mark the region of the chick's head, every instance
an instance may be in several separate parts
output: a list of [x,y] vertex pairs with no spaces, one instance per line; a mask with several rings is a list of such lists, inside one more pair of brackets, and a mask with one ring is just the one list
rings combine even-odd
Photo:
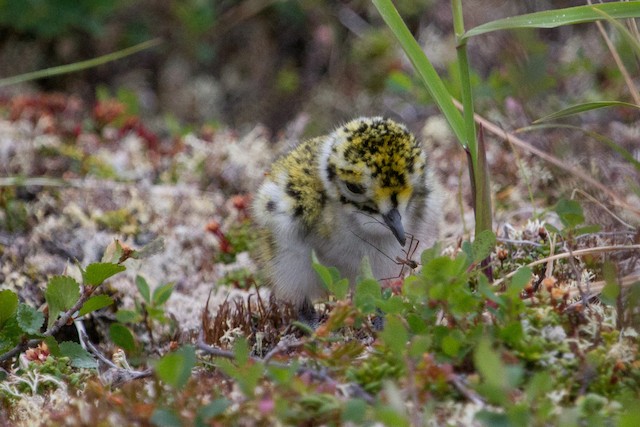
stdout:
[[416,187],[424,184],[424,178],[426,161],[425,154],[419,142],[404,126],[391,120],[379,117],[354,119],[330,134],[323,149],[320,165],[320,170],[328,197],[344,205],[346,214],[355,217],[364,230],[373,233],[389,232],[382,227],[365,227],[374,220],[386,224],[401,245],[405,244],[405,233],[402,219],[410,203]]

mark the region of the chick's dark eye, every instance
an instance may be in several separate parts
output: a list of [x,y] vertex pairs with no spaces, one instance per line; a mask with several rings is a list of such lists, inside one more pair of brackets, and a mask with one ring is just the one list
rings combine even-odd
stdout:
[[364,194],[365,190],[365,188],[361,185],[348,182],[346,182],[346,188],[351,192],[355,194]]

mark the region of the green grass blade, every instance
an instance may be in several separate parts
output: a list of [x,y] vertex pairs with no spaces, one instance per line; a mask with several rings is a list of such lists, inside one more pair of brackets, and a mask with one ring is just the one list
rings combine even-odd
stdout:
[[518,133],[534,131],[546,129],[568,129],[582,132],[594,139],[601,142],[620,155],[623,159],[632,164],[635,169],[640,173],[640,162],[628,151],[611,139],[599,133],[576,126],[564,124],[538,124],[518,129]]
[[[491,201],[490,176],[488,163],[486,155],[486,149],[484,136],[484,132],[481,127],[478,137],[477,143],[478,145],[477,150],[476,169],[474,170],[475,190],[477,192],[475,198],[475,218],[476,222],[475,227],[475,232],[477,237],[482,231],[492,231],[492,210]],[[494,280],[491,276],[489,280]]]
[[640,57],[640,42],[629,30],[626,26],[619,21],[615,19],[604,11],[596,9],[596,11],[619,31],[629,45],[635,52],[636,56]]
[[468,144],[465,133],[465,125],[462,116],[453,104],[451,95],[448,91],[432,65],[394,7],[390,0],[373,0],[373,3],[386,23],[392,31],[396,37],[422,79],[430,94],[444,115],[456,136],[463,146]]
[[574,105],[536,120],[532,123],[537,124],[544,122],[555,120],[584,112],[602,108],[613,107],[627,107],[640,109],[640,106],[635,104],[617,101],[597,101],[593,102],[590,102]]
[[[481,172],[477,167],[478,151],[474,114],[473,94],[471,85],[470,74],[470,68],[468,59],[466,42],[459,42],[456,47],[460,80],[461,99],[463,106],[463,111],[462,115],[465,126],[465,132],[466,140],[474,167],[475,172]],[[462,8],[462,0],[451,0],[452,12],[454,19],[454,30],[457,38],[464,34],[464,24]]]
[[489,22],[468,30],[461,38],[461,40],[489,32],[501,30],[527,28],[552,28],[567,25],[591,22],[599,20],[606,19],[600,11],[607,15],[612,19],[635,18],[640,17],[640,2],[635,1],[631,2],[614,2],[595,5],[588,5],[538,12],[501,19]]
[[130,47],[95,58],[70,64],[53,67],[6,78],[0,79],[0,87],[6,86],[19,83],[62,74],[70,73],[94,67],[123,58],[149,48],[156,46],[161,43],[161,39],[156,38]]

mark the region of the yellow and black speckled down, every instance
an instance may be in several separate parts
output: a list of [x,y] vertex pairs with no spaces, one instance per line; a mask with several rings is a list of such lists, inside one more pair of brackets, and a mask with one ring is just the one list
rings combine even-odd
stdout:
[[292,214],[296,217],[300,217],[306,226],[311,226],[316,221],[326,200],[326,195],[323,184],[317,171],[317,164],[318,152],[322,142],[322,138],[315,138],[303,142],[287,155],[277,161],[272,168],[272,175],[286,174],[287,178],[285,185],[285,192],[293,201]]
[[262,257],[277,297],[304,307],[309,301],[323,296],[326,291],[311,265],[311,251],[315,252],[319,260],[326,265],[335,266],[353,283],[358,274],[362,257],[369,257],[375,277],[382,278],[398,276],[398,266],[395,259],[404,255],[407,234],[418,237],[421,249],[430,246],[438,236],[439,193],[437,183],[427,165],[427,156],[422,144],[402,125],[384,117],[354,119],[329,134],[304,141],[290,152],[275,162],[254,200],[254,217],[263,229]]

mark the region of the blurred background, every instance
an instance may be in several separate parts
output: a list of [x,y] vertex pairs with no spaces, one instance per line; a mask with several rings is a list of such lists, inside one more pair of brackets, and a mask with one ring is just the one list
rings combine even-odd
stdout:
[[[435,111],[429,97],[370,1],[264,0],[32,0],[28,1],[0,1],[0,78],[96,57],[155,38],[163,40],[159,46],[97,68],[0,89],[0,100],[6,101],[16,94],[54,91],[76,96],[88,105],[101,96],[115,96],[142,117],[158,117],[157,126],[226,126],[242,129],[262,123],[274,134],[303,119],[305,134],[318,134],[340,122],[359,115],[382,114],[393,116],[415,126]],[[472,39],[469,47],[479,113],[491,112],[507,128],[517,127],[570,104],[598,98],[627,100],[625,84],[594,24],[563,27],[558,29],[497,32]],[[458,88],[450,4],[448,0],[399,0],[394,3],[455,95]],[[476,0],[463,2],[467,28],[498,18],[526,12],[586,4],[582,1],[555,0],[528,2]],[[623,57],[635,69],[635,60],[621,40],[618,47]]]
[[[0,79],[95,58],[151,40],[160,40],[159,45],[119,60],[77,72],[0,87],[0,286],[34,307],[43,307],[48,279],[98,261],[119,242],[148,258],[127,261],[127,270],[101,288],[117,302],[85,324],[92,341],[106,348],[124,348],[131,361],[145,362],[206,330],[202,313],[240,297],[250,300],[265,280],[254,254],[259,238],[251,222],[251,198],[278,155],[304,137],[323,135],[340,123],[361,115],[383,115],[402,121],[429,146],[429,164],[442,184],[444,197],[442,239],[447,254],[457,253],[473,231],[473,203],[465,150],[461,149],[396,41],[369,0],[0,0]],[[595,23],[544,30],[498,31],[470,39],[468,47],[476,111],[496,125],[499,131],[485,132],[496,235],[502,240],[495,261],[497,276],[561,250],[563,239],[550,238],[543,224],[561,225],[552,208],[560,198],[577,200],[585,211],[585,224],[600,224],[602,232],[567,238],[577,248],[638,243],[640,200],[640,122],[637,108],[605,108],[565,118],[554,127],[525,132],[519,129],[573,104],[601,100],[634,102],[630,88],[640,85],[637,55],[613,24],[602,23],[612,48]],[[513,401],[503,412],[519,421],[530,401],[541,426],[560,413],[576,419],[582,412],[612,424],[628,393],[637,395],[637,335],[631,330],[635,317],[600,310],[588,311],[553,292],[528,317],[509,299],[502,329],[493,328],[499,353],[488,355],[509,372],[509,385],[480,381],[485,372],[468,377],[473,394],[484,386],[490,402]],[[170,405],[188,424],[198,420],[194,407],[230,393],[234,408],[251,418],[273,399],[283,398],[294,414],[327,416],[343,404],[307,393],[332,393],[337,388],[306,379],[281,393],[265,383],[258,400],[244,399],[236,386],[201,369],[184,394],[167,396],[168,388],[137,382],[123,394],[111,394],[111,388],[89,386],[84,394],[55,395],[56,421],[42,414],[52,408],[37,400],[19,411],[30,419],[22,425],[67,425],[72,419],[109,419],[119,410],[126,421],[111,424],[148,424],[155,405]],[[427,342],[442,348],[403,368],[381,351],[382,359],[358,358],[364,363],[345,368],[346,380],[378,385],[406,374],[412,408],[416,389],[442,424],[468,425],[473,413],[456,405],[469,399],[463,388],[453,392],[445,384],[463,383],[472,366],[471,350],[487,317],[472,311],[468,317],[447,316],[455,327],[449,336],[440,325],[415,348]],[[450,0],[393,0],[397,8],[452,93],[460,98]],[[586,4],[588,0],[462,0],[466,28],[513,15]],[[623,304],[612,296],[613,267],[601,275],[603,255],[595,251],[579,265],[556,263],[539,264],[534,273],[563,285],[606,279],[610,303]],[[359,349],[351,337],[341,347],[330,337],[331,353],[317,347],[308,357],[322,357],[330,374]],[[628,249],[605,258],[617,263],[619,276],[637,274],[638,257]],[[171,298],[156,306],[144,302],[138,274],[150,289],[173,289]],[[245,333],[264,329],[253,322],[259,310],[246,309]],[[476,305],[465,292],[459,300],[443,299],[443,307]],[[264,349],[271,348],[279,334],[269,325]],[[0,393],[0,425],[18,425],[8,420]],[[223,336],[233,343],[237,328],[228,323]],[[447,396],[445,406],[431,405],[440,396]],[[534,378],[519,390],[520,376]],[[625,66],[630,74],[630,85],[622,77]],[[389,394],[401,387],[389,382]],[[539,154],[556,156],[554,164]],[[472,411],[482,408],[473,397]],[[485,303],[493,314],[495,300]],[[616,51],[624,67],[613,60]],[[511,132],[506,139],[498,128]]]

